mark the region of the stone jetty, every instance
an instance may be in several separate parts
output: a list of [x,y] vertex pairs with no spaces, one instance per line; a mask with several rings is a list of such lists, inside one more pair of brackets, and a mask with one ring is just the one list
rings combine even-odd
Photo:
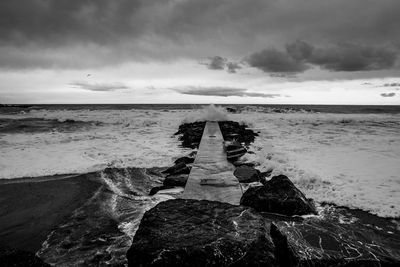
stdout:
[[[181,198],[162,202],[145,213],[127,254],[129,266],[308,266],[400,266],[400,231],[396,222],[361,211],[325,204],[318,213],[313,201],[309,199],[284,175],[271,176],[272,170],[262,173],[251,164],[245,164],[240,161],[240,156],[247,152],[257,133],[236,122],[199,122],[181,125],[177,134],[184,147],[198,149],[197,155],[192,154],[177,160],[173,166],[167,170],[163,187],[185,186],[185,190]],[[174,183],[165,181],[172,178],[181,182]],[[152,193],[163,189],[158,187]]]

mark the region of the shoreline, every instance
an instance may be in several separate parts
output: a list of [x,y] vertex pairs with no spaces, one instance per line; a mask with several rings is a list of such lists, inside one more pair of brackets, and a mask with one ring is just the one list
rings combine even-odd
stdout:
[[95,173],[80,175],[58,175],[52,178],[48,177],[36,178],[27,178],[15,179],[18,181],[0,181],[0,247],[8,246],[13,248],[32,252],[36,252],[41,248],[43,243],[51,232],[71,215],[73,211],[80,207],[89,199],[90,199],[101,185],[101,183],[95,181]]

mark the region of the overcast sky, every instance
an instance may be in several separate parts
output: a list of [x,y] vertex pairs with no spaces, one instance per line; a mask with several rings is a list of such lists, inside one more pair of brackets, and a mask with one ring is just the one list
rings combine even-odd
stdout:
[[0,0],[0,103],[264,103],[345,104],[400,104],[400,0],[394,0],[144,0]]

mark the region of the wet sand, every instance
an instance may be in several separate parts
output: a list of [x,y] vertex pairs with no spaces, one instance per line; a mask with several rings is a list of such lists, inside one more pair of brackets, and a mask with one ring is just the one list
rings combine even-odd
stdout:
[[38,251],[49,234],[58,225],[68,219],[74,210],[78,208],[91,198],[101,184],[96,181],[96,173],[90,174],[62,176],[58,176],[38,178],[26,178],[0,181],[0,247],[7,246],[18,249],[34,252]]

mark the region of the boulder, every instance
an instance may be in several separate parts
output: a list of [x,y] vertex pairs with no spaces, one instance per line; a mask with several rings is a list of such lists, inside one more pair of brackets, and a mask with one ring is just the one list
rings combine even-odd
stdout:
[[251,129],[247,129],[247,125],[232,121],[220,121],[219,124],[224,140],[229,141],[236,141],[240,143],[245,143],[246,146],[250,145],[250,143],[254,142],[255,138],[255,137],[259,135],[252,130]]
[[174,188],[174,186],[168,185],[163,185],[161,186],[154,187],[150,190],[149,195],[151,196],[155,194],[159,191],[169,189]]
[[184,163],[185,164],[190,164],[194,162],[195,158],[186,156],[184,157],[178,158],[178,159],[174,161],[174,164]]
[[256,213],[250,208],[213,201],[182,199],[164,201],[160,203],[152,209],[146,212],[134,237],[130,248],[127,253],[128,266],[276,266],[274,254],[275,248],[269,233],[269,225],[262,216]]
[[242,165],[242,166],[237,167],[234,172],[235,177],[239,180],[240,183],[245,183],[258,182],[260,179],[260,171],[252,167],[246,165]]
[[188,175],[184,174],[179,174],[177,175],[169,175],[164,179],[163,184],[165,186],[180,186],[184,187],[186,184],[188,177]]
[[145,213],[127,254],[129,266],[294,266],[298,267],[329,266],[400,266],[400,231],[396,222],[361,211],[337,207],[324,209],[321,216],[295,217],[256,211],[252,208],[205,200],[187,200],[181,199],[163,202]]
[[225,150],[227,154],[227,159],[231,161],[234,161],[245,154],[246,154],[247,150],[239,143],[234,141],[235,142],[226,142],[225,145]]
[[296,215],[315,214],[317,213],[314,205],[312,201],[306,198],[304,194],[298,189],[295,186],[289,179],[289,178],[283,175],[271,177],[271,180],[264,182],[263,186],[252,187],[247,190],[243,195],[240,201],[241,205],[249,206],[254,208],[258,211],[268,212],[282,214],[291,216]]
[[50,267],[50,265],[43,262],[40,258],[35,255],[35,253],[25,251],[14,249],[7,247],[0,247],[0,266],[4,266],[5,267],[9,266],[18,267]]
[[[286,220],[276,220],[271,224],[270,231],[275,247],[275,254],[277,262],[282,266],[377,266],[400,266],[400,231],[395,229],[398,226],[383,218],[369,218],[365,221],[366,217],[375,217],[365,212],[362,216],[349,213],[339,209],[334,211],[335,214],[325,214],[323,219],[316,217],[312,217],[302,220],[284,221]],[[373,221],[379,224],[379,229],[374,225],[370,223]]]
[[179,126],[178,132],[175,133],[175,135],[182,135],[178,138],[182,142],[182,146],[185,147],[195,149],[193,148],[198,148],[199,145],[202,137],[203,131],[205,127],[206,121],[201,121],[203,122],[185,123]]
[[179,163],[163,171],[162,172],[162,173],[172,175],[185,174],[189,174],[190,172],[190,167],[188,167],[185,163],[181,162],[179,162]]

